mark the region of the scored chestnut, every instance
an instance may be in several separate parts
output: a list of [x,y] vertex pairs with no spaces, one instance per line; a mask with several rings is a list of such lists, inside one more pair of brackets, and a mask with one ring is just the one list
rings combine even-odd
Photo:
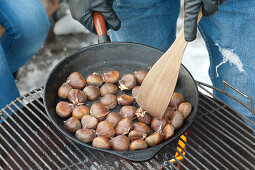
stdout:
[[110,83],[117,83],[119,79],[119,72],[117,71],[109,71],[105,73],[103,73],[103,77],[102,75],[104,81]]
[[110,143],[111,141],[111,145],[113,149],[114,150],[120,151],[124,151],[128,150],[130,142],[129,138],[127,136],[123,135],[119,135],[113,138],[111,138]]
[[178,111],[183,114],[184,119],[191,113],[192,107],[190,103],[188,102],[183,102],[180,104],[179,105],[177,109],[177,111]]
[[146,125],[150,125],[151,121],[151,117],[149,113],[141,108],[140,106],[136,111],[136,113],[135,114],[138,120],[139,121],[146,124]]
[[167,125],[169,120],[165,117],[160,118],[156,118],[154,117],[151,122],[151,128],[155,131],[162,131],[165,126]]
[[132,129],[133,131],[133,121],[128,117],[121,119],[118,123],[116,127],[116,134],[119,135],[123,135],[128,134]]
[[147,144],[144,140],[140,139],[139,139],[132,141],[129,146],[129,150],[131,151],[145,149],[149,146]]
[[121,115],[124,117],[128,117],[132,119],[132,120],[135,119],[136,115],[135,115],[137,108],[133,106],[122,106],[120,110]]
[[70,103],[63,101],[62,101],[58,103],[56,107],[56,112],[58,115],[59,116],[63,118],[68,117],[70,114],[71,116],[71,114],[73,110],[73,105]]
[[92,142],[95,137],[96,137],[95,132],[95,130],[91,129],[78,129],[75,134],[76,138],[85,143]]
[[81,129],[81,123],[79,119],[75,117],[70,117],[70,118],[65,121],[64,120],[64,125],[65,129],[66,129],[71,132],[75,132],[79,129]]
[[138,139],[144,139],[148,136],[147,135],[140,131],[136,130],[132,130],[128,135],[129,139],[132,141]]
[[139,71],[135,71],[133,74],[138,84],[141,85],[146,76],[148,72],[145,70],[137,70]]
[[82,128],[92,129],[96,129],[97,125],[98,125],[98,121],[94,116],[88,115],[84,115],[81,120]]
[[150,146],[154,146],[160,144],[163,140],[163,135],[158,131],[155,132],[147,137],[145,140],[148,145]]
[[116,127],[118,122],[122,119],[122,115],[120,113],[114,112],[110,112],[107,116],[105,120],[112,124],[114,128],[115,127]]
[[111,146],[110,141],[107,137],[101,136],[99,136],[95,138],[94,139],[92,143],[92,146],[97,148],[104,149],[110,149]]
[[162,117],[165,117],[170,120],[172,116],[175,111],[176,110],[172,107],[168,107]]
[[86,99],[87,101],[87,96],[85,95],[83,91],[77,89],[74,89],[70,90],[70,91],[68,95],[68,100],[73,103],[73,104],[78,105],[85,103]]
[[115,95],[111,94],[107,94],[105,95],[100,99],[100,103],[102,103],[102,104],[110,109],[114,109],[117,105],[117,99]]
[[137,122],[133,124],[133,129],[136,130],[137,130],[147,135],[150,133],[150,129],[145,123]]
[[136,82],[135,77],[131,74],[127,74],[123,76],[119,81],[119,87],[122,91],[125,90],[130,90],[136,86]]
[[132,90],[132,96],[135,100],[138,93],[140,86],[135,86]]
[[171,100],[170,98],[169,106],[176,108],[178,107],[178,105],[184,101],[184,99],[182,95],[176,92],[175,91],[172,95]]
[[70,91],[70,90],[74,89],[69,85],[70,84],[64,83],[59,87],[58,92],[58,96],[63,99],[67,99],[68,97],[68,95]]
[[171,121],[170,119],[170,124],[175,128],[173,129],[178,129],[179,128],[183,125],[184,119],[183,115],[181,115],[183,114],[177,111],[172,115]]
[[67,78],[66,84],[67,83],[71,86],[76,89],[81,89],[85,87],[86,83],[86,81],[83,77],[79,72],[74,72],[70,74]]
[[97,118],[99,120],[97,121],[101,121],[104,120],[109,112],[109,109],[101,103],[95,103],[91,106],[90,111],[90,115],[91,115]]
[[113,94],[117,93],[118,89],[117,86],[111,83],[105,83],[105,85],[104,83],[100,89],[100,93],[102,97],[103,96],[107,94]]
[[96,135],[99,136],[104,136],[109,138],[114,137],[115,133],[114,128],[108,121],[101,121],[103,122],[99,122],[96,129]]
[[164,135],[164,140],[168,140],[170,138],[174,135],[174,130],[175,130],[173,126],[169,124],[167,124],[164,128],[162,132],[163,137]]
[[118,95],[117,100],[119,105],[131,105],[132,104],[134,100],[131,96],[124,94],[123,94],[119,96]]
[[84,115],[88,115],[90,112],[88,107],[83,105],[78,105],[80,106],[76,106],[73,110],[72,115],[74,117],[78,117],[76,118],[81,119]]
[[103,79],[102,78],[99,74],[95,73],[94,73],[90,75],[89,75],[86,80],[88,85],[93,85],[99,87],[103,84]]
[[89,85],[90,86],[86,86],[83,90],[84,94],[87,96],[88,100],[93,101],[97,99],[100,95],[100,91],[98,87],[97,86]]

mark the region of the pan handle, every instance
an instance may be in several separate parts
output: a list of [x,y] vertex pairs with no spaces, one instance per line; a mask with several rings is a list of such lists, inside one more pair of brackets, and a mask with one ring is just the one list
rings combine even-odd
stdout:
[[104,43],[111,42],[110,38],[107,34],[106,26],[105,21],[102,15],[100,15],[102,14],[98,12],[94,12],[93,15],[93,20],[94,24],[98,37],[98,43]]

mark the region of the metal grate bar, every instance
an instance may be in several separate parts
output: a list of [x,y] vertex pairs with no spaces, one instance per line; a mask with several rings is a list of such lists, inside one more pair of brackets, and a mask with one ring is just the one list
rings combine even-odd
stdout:
[[[13,169],[9,163],[2,157],[2,152],[0,155],[1,160],[6,164],[8,168]],[[9,156],[13,162],[17,165],[17,167],[21,169],[21,167],[19,165],[10,154]],[[8,154],[8,153],[5,148],[1,145],[0,144],[0,148],[4,150],[4,152]],[[2,168],[1,164],[0,167]]]
[[[183,167],[181,168],[190,169],[186,166],[180,161],[175,157],[172,159],[176,159],[174,160],[181,166]],[[175,151],[177,150],[176,148]]]

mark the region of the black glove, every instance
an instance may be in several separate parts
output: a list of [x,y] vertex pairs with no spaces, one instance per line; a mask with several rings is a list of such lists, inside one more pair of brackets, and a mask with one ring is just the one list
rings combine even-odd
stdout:
[[91,32],[96,34],[95,28],[93,22],[93,12],[100,12],[105,20],[106,24],[107,30],[110,28],[116,31],[120,28],[121,23],[115,12],[113,11],[112,6],[113,0],[70,0],[69,4],[70,6],[70,10],[73,18],[78,21],[83,25]]
[[184,9],[185,13],[184,24],[184,30],[185,40],[188,41],[192,41],[196,38],[197,30],[197,19],[199,11],[200,6],[202,5],[202,10],[203,16],[208,17],[214,14],[218,11],[218,6],[225,2],[225,0],[184,0]]

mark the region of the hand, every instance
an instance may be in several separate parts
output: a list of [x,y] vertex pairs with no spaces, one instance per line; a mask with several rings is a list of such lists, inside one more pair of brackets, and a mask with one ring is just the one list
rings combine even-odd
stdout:
[[121,23],[115,12],[113,11],[112,6],[113,0],[70,0],[70,10],[73,18],[78,21],[83,25],[91,32],[96,34],[96,32],[93,21],[93,12],[100,12],[105,20],[106,24],[107,30],[110,28],[116,31],[120,28]]
[[218,6],[225,2],[225,0],[184,0],[184,9],[185,13],[184,24],[184,30],[185,40],[189,42],[194,40],[196,38],[197,30],[197,19],[199,11],[200,6],[202,5],[202,10],[203,16],[207,17],[211,16],[217,12],[218,10]]

